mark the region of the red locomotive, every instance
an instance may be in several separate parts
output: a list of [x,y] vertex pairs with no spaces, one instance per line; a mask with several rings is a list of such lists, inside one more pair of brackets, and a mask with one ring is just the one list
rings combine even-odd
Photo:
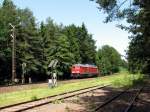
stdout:
[[82,77],[88,76],[92,77],[93,76],[97,76],[99,74],[97,66],[86,64],[76,64],[72,66],[71,71],[71,75],[73,78]]

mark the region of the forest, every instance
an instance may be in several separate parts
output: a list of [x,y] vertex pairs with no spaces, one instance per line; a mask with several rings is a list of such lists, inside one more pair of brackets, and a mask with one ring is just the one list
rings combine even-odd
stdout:
[[[0,7],[0,84],[12,83],[12,43],[13,45],[11,34],[13,33],[11,29],[10,23],[15,26],[15,31],[14,31],[16,39],[15,44],[16,58],[15,56],[16,64],[15,62],[16,68],[16,74],[15,78],[19,79],[19,83],[23,78],[24,82],[22,83],[29,83],[28,78],[32,79],[32,82],[42,81],[46,80],[49,76],[50,72],[48,69],[48,65],[52,60],[57,59],[58,61],[57,69],[58,78],[63,79],[70,78],[70,67],[74,64],[80,63],[84,64],[88,64],[97,65],[100,71],[100,75],[108,75],[119,71],[120,66],[127,68],[127,62],[121,58],[121,56],[117,50],[109,45],[105,45],[98,49],[95,44],[97,42],[93,38],[92,34],[89,33],[84,23],[80,26],[75,25],[73,24],[66,26],[62,24],[58,24],[53,21],[50,17],[46,19],[46,21],[39,22],[38,23],[31,10],[27,8],[23,9],[18,8],[11,0],[4,0]],[[131,52],[132,49],[129,49],[128,53],[129,54],[129,61],[130,69],[133,70],[133,62],[132,58],[134,52]],[[130,44],[129,48],[133,48],[134,41],[132,40]],[[22,65],[24,62],[26,66],[24,71]],[[22,76],[23,72],[25,72],[25,76]]]

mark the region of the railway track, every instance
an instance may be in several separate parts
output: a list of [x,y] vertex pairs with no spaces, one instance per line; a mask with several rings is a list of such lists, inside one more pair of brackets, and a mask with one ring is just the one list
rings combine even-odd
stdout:
[[104,86],[95,86],[82,89],[73,91],[60,94],[51,96],[44,98],[39,99],[35,101],[29,101],[20,103],[7,106],[3,107],[0,107],[0,112],[18,112],[23,111],[34,108],[40,106],[50,103],[54,102],[53,101],[65,99],[71,97],[85,93],[96,90],[97,89],[99,89],[104,88],[109,86],[110,85],[106,85]]
[[[93,111],[94,112],[117,112],[115,111],[120,112],[130,112],[131,109],[136,100],[144,87],[141,87],[141,88],[132,92],[128,92],[131,90],[129,88],[124,90],[124,91],[121,92],[107,100],[103,103],[95,108]],[[120,107],[119,106],[116,101],[117,99],[119,102],[119,98],[120,99],[122,95],[124,95],[128,101],[127,100],[128,104],[126,104],[127,107],[124,106]],[[113,106],[113,103],[117,103],[115,105],[117,105],[115,106],[117,107]],[[120,108],[118,111],[117,108]]]
[[147,86],[142,89],[142,93],[137,97],[139,98],[136,98],[136,102],[133,104],[132,105],[130,111],[131,112],[149,112],[150,108],[150,85],[149,87],[150,82]]
[[127,108],[126,108],[124,112],[130,112],[130,110],[131,110],[133,105],[141,92],[142,91],[144,87],[142,87],[142,89],[141,87],[133,98],[131,102]]

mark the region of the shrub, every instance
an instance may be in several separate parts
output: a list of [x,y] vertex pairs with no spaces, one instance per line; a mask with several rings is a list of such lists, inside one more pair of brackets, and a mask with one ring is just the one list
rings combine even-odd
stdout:
[[31,97],[31,101],[33,101],[37,100],[37,95],[36,97],[35,95]]

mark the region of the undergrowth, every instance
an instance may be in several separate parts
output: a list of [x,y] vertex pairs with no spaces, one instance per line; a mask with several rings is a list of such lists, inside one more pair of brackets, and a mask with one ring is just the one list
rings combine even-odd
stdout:
[[112,81],[112,85],[115,87],[131,87],[137,85],[145,83],[144,82],[144,75],[142,74],[137,73],[139,74],[134,74],[126,75],[125,73],[123,77],[121,77],[117,78]]
[[35,96],[35,95],[31,97],[31,101],[36,101],[38,99],[37,96]]

